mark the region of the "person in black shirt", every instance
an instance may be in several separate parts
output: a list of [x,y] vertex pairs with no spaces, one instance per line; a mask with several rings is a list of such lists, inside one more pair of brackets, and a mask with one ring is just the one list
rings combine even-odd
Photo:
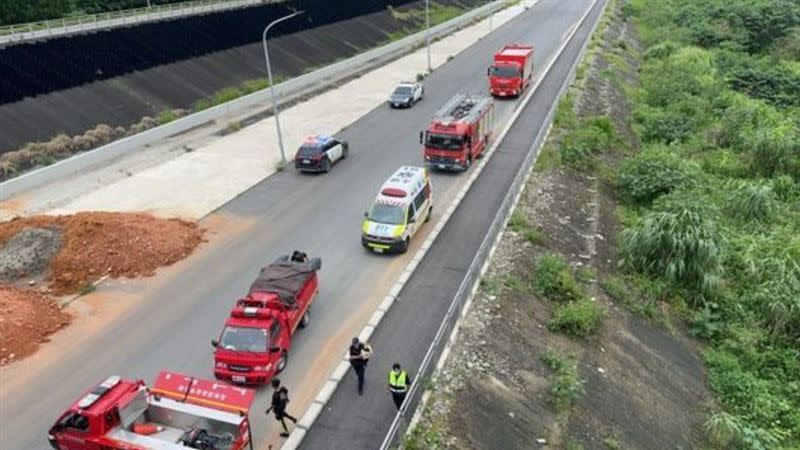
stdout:
[[286,407],[289,401],[287,388],[280,386],[280,380],[276,378],[272,380],[272,386],[274,389],[271,405],[266,411],[267,416],[272,411],[274,411],[275,417],[282,425],[284,432],[280,433],[280,437],[288,437],[289,435],[287,426],[284,419],[287,418],[296,424],[297,419],[286,412]]
[[357,337],[353,337],[351,346],[349,348],[349,353],[348,358],[353,369],[356,374],[358,381],[358,391],[359,395],[363,395],[363,390],[365,371],[371,353],[371,349],[368,344],[361,343]]

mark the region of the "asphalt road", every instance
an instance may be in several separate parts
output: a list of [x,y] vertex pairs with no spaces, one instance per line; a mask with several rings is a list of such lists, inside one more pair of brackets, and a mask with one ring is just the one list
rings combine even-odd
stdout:
[[[599,1],[595,6],[508,132],[499,147],[399,294],[395,302],[369,340],[374,352],[367,369],[364,396],[356,395],[356,378],[352,369],[346,375],[305,437],[300,449],[323,449],[372,450],[380,447],[397,411],[387,390],[387,376],[392,364],[399,361],[414,379],[420,382],[417,372],[433,339],[504,199],[531,148],[537,133],[544,126],[549,107],[556,99],[562,84],[602,9],[603,1]],[[567,17],[580,17],[589,6],[588,0],[560,6]],[[509,420],[500,416],[497,420]]]
[[[313,307],[310,327],[298,331],[283,378],[293,393],[292,410],[300,411],[308,405],[335,364],[339,361],[350,338],[358,333],[434,224],[433,220],[412,243],[411,253],[396,258],[367,254],[359,244],[361,218],[383,180],[401,164],[422,164],[417,135],[439,106],[458,91],[486,92],[485,70],[494,51],[509,42],[536,44],[535,65],[543,66],[588,5],[588,0],[544,0],[460,54],[426,80],[426,99],[411,110],[397,111],[380,106],[340,133],[351,143],[350,157],[325,175],[307,176],[288,171],[275,174],[234,200],[204,222],[219,233],[209,246],[153,279],[130,282],[113,281],[85,300],[91,304],[93,296],[107,307],[119,308],[121,312],[89,333],[64,332],[38,356],[0,372],[0,449],[47,449],[46,431],[59,413],[82,392],[111,373],[152,380],[161,368],[212,378],[212,354],[209,340],[217,335],[231,304],[245,291],[261,266],[296,247],[323,259],[320,296]],[[435,175],[433,183],[437,211],[444,211],[466,179],[463,175]],[[274,421],[266,422],[261,414],[266,405],[269,389],[260,389],[254,411],[254,433],[261,449],[275,440]],[[459,208],[466,222],[485,220],[490,202]],[[511,174],[487,172],[479,179],[492,183],[509,183]],[[514,101],[500,101],[497,106],[498,123],[508,118]],[[422,316],[439,309],[432,302],[415,313]],[[427,345],[425,332],[418,334],[416,345]],[[501,162],[507,157],[501,152],[492,159]]]

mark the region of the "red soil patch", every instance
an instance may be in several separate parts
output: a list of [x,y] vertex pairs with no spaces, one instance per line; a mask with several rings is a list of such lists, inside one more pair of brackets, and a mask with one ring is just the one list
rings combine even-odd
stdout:
[[62,246],[57,255],[51,260],[49,277],[51,292],[58,295],[73,293],[89,283],[107,274],[113,277],[137,277],[153,275],[157,268],[170,265],[188,256],[203,240],[203,231],[194,223],[176,219],[161,219],[146,214],[97,212],[82,212],[73,215],[63,216],[35,216],[17,219],[0,224],[0,244],[20,231],[28,227],[45,228],[59,228],[62,232]]
[[70,316],[59,308],[55,303],[40,293],[0,284],[0,365],[4,365],[34,353],[40,344],[48,341],[48,336],[70,323]]

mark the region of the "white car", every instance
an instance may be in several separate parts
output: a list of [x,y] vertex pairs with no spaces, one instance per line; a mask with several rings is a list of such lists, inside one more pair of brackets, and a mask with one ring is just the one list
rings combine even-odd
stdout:
[[401,82],[396,87],[392,94],[390,96],[388,102],[391,107],[410,107],[422,99],[424,94],[424,86],[418,82]]

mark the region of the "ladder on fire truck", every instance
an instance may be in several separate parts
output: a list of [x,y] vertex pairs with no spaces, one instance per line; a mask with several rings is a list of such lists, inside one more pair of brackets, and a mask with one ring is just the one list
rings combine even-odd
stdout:
[[490,99],[482,95],[471,95],[459,93],[439,109],[434,116],[434,120],[443,123],[450,123],[460,121],[471,122],[475,121],[490,103]]

